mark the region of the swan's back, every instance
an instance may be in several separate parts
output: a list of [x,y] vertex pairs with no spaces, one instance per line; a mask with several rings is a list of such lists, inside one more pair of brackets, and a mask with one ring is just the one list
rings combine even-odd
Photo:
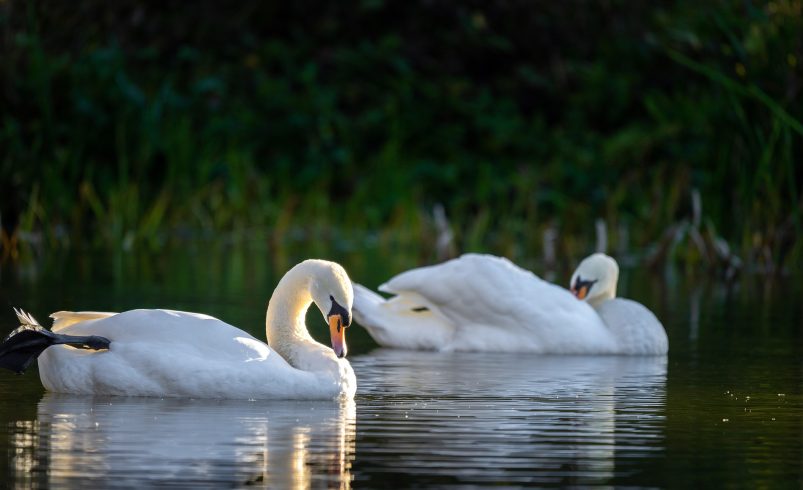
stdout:
[[[262,343],[251,335],[214,317],[204,314],[163,309],[136,309],[108,316],[72,324],[59,332],[70,335],[98,335],[103,336],[118,344],[135,345],[157,349],[166,354],[181,355],[214,356],[213,359],[241,359],[243,354],[251,347],[240,347],[251,342]],[[246,340],[245,344],[236,338]]]
[[637,302],[622,298],[615,298],[602,302],[597,308],[597,312],[607,326],[616,336],[619,345],[617,350],[619,354],[653,355],[667,354],[668,350],[668,339],[665,329],[657,318],[649,309]]

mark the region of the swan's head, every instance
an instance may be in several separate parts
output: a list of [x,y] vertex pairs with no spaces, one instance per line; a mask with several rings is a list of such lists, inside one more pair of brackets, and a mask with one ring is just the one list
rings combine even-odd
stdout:
[[331,342],[332,348],[337,356],[341,358],[347,355],[347,347],[345,339],[345,330],[351,323],[351,312],[353,301],[353,291],[352,284],[345,270],[336,263],[324,261],[317,261],[320,265],[313,277],[310,289],[313,301],[319,309],[330,328]]
[[615,297],[618,280],[619,268],[615,260],[609,256],[602,253],[595,253],[583,260],[579,265],[571,278],[570,285],[570,290],[579,300],[585,300],[594,306],[598,306],[601,302]]

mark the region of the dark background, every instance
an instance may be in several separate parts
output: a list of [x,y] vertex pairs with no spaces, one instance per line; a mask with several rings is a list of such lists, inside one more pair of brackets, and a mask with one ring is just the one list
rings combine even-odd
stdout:
[[[278,244],[291,232],[315,236],[394,236],[402,250],[429,260],[463,251],[491,251],[517,259],[541,254],[545,232],[556,232],[558,258],[581,256],[595,247],[595,221],[601,218],[611,249],[640,253],[655,262],[669,261],[724,270],[735,264],[772,272],[799,265],[803,174],[801,166],[803,29],[800,1],[627,2],[611,0],[540,2],[512,0],[483,1],[239,2],[29,1],[0,0],[0,179],[4,258],[11,261],[48,248],[92,247],[157,249],[210,233],[241,237],[257,230]],[[442,204],[455,237],[449,250],[432,254],[438,230],[431,213]]]

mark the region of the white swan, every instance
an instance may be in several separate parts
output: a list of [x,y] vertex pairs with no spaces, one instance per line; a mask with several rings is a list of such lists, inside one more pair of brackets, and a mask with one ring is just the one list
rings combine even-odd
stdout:
[[[651,312],[637,303],[627,300],[613,300],[619,270],[614,260],[601,254],[592,256],[582,262],[573,278],[573,284],[578,286],[580,301],[565,289],[545,281],[505,259],[488,255],[468,254],[441,264],[409,270],[398,275],[379,287],[381,291],[397,295],[387,300],[359,284],[355,285],[354,319],[367,329],[380,345],[399,348],[468,351],[522,351],[557,354],[666,354],[668,342],[664,328]],[[593,301],[595,309],[586,301]]]
[[[208,315],[168,310],[134,310],[121,313],[75,312],[54,312],[53,332],[44,329],[29,315],[17,312],[23,326],[13,332],[0,347],[0,366],[20,372],[38,356],[40,378],[44,386],[53,392],[146,396],[258,399],[305,399],[352,398],[356,390],[355,374],[346,359],[345,328],[350,324],[353,293],[350,281],[344,269],[336,263],[319,260],[307,260],[293,267],[279,282],[269,302],[266,319],[266,333],[270,346],[239,329]],[[305,312],[314,301],[330,325],[332,349],[314,341],[305,325]],[[81,346],[99,350],[75,349]]]

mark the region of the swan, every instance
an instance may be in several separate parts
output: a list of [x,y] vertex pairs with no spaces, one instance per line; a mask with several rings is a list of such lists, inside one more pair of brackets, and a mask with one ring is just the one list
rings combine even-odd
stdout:
[[[235,327],[208,315],[181,311],[140,309],[117,313],[93,312],[57,312],[50,316],[54,319],[52,331],[42,328],[30,314],[15,309],[22,325],[12,332],[0,346],[0,366],[21,373],[38,356],[40,378],[46,389],[55,392],[114,395],[173,397],[251,399],[352,399],[356,389],[356,378],[346,356],[345,329],[350,325],[353,290],[346,271],[336,263],[320,260],[306,260],[289,270],[278,283],[267,307],[266,334],[269,345]],[[306,311],[313,302],[318,307],[330,327],[332,349],[321,344],[311,337],[305,324]]]
[[614,259],[602,254],[595,254],[582,261],[572,278],[572,292],[543,280],[504,258],[480,254],[467,254],[437,265],[418,268],[401,273],[380,286],[378,290],[396,295],[387,299],[359,284],[354,284],[355,299],[353,309],[356,322],[363,326],[381,346],[400,348],[451,351],[523,351],[547,354],[623,354],[640,355],[665,354],[669,348],[664,327],[648,309],[633,301],[615,298],[618,268]]

